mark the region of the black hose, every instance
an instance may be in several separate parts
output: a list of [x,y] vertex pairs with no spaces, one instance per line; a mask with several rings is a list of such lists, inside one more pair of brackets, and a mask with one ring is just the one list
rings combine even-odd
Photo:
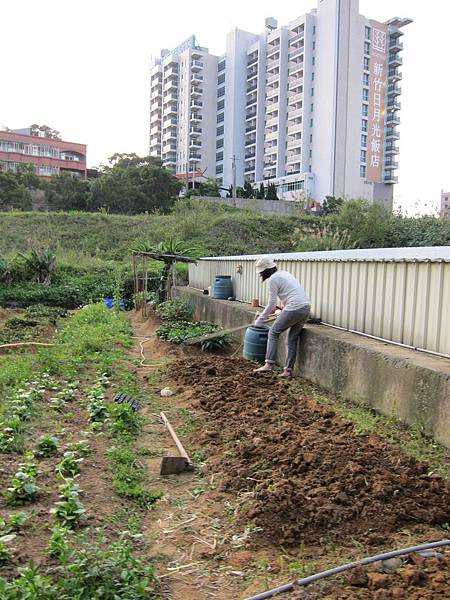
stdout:
[[320,579],[334,575],[358,566],[365,565],[380,560],[386,560],[401,555],[439,547],[447,545],[450,545],[450,539],[429,543],[389,552],[369,557],[315,574],[288,584],[282,585],[257,595],[246,598],[245,600],[263,600],[285,592],[292,591],[297,586],[305,586]]

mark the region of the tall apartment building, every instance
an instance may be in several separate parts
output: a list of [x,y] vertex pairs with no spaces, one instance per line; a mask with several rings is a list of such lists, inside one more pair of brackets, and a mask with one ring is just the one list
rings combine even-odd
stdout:
[[440,217],[445,218],[450,218],[450,192],[445,192],[441,189],[441,198]]
[[64,172],[68,172],[86,179],[86,159],[87,145],[64,141],[33,134],[30,128],[12,130],[6,129],[0,131],[0,169],[14,171],[23,163],[33,164],[37,175],[44,178]]
[[[266,19],[266,31],[255,34],[236,29],[227,35],[225,55],[214,57],[204,49],[196,47],[194,39],[171,53],[164,51],[153,67],[151,75],[151,135],[150,152],[163,158],[165,164],[178,173],[205,172],[227,187],[234,182],[242,186],[245,180],[255,184],[274,182],[280,198],[290,200],[304,195],[320,202],[328,195],[366,199],[391,205],[397,169],[400,81],[402,27],[410,23],[409,19],[394,18],[381,23],[359,15],[358,0],[318,0],[317,8],[281,27],[273,18]],[[170,82],[171,67],[177,69],[178,96],[170,100],[165,91]],[[164,129],[164,107],[169,110],[171,130]],[[204,79],[195,79],[195,72]]]

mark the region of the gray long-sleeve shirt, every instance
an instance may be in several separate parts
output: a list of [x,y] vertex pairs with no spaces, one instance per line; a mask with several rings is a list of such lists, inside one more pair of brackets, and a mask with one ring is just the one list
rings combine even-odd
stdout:
[[284,307],[284,311],[292,311],[306,306],[310,306],[310,301],[303,287],[293,275],[285,271],[276,271],[269,279],[269,300],[264,310],[257,320],[257,324],[262,324],[268,318],[276,304],[278,297]]

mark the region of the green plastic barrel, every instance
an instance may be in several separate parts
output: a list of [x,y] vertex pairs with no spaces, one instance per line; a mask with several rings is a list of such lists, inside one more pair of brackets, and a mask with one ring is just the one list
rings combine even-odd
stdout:
[[265,326],[259,327],[251,326],[247,328],[244,339],[243,354],[244,358],[261,363],[265,363],[265,358],[267,346],[269,330],[269,327]]
[[233,296],[233,286],[231,276],[220,275],[215,277],[215,280],[213,290],[213,298],[218,299],[227,299]]

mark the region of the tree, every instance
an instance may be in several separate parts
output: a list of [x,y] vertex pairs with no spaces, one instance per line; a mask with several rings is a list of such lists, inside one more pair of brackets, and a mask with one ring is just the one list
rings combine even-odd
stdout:
[[265,197],[265,190],[264,185],[261,181],[259,189],[256,194],[256,198],[259,199],[264,199]]
[[236,197],[241,198],[245,198],[245,190],[244,188],[240,186],[236,186]]
[[9,171],[0,171],[0,210],[4,211],[13,209],[20,210],[31,210],[32,206],[32,200],[30,191],[21,181],[21,177],[14,173]]
[[322,215],[327,216],[325,215],[335,214],[339,213],[339,211],[344,201],[343,198],[336,198],[333,196],[326,196],[324,202],[322,203],[321,210]]
[[249,181],[245,181],[243,189],[243,198],[253,198],[254,196],[254,191],[252,186]]
[[87,211],[89,206],[90,188],[89,182],[77,176],[67,172],[61,172],[60,174],[52,176],[50,181],[44,183],[45,195],[48,206],[50,210],[72,210]]
[[216,179],[212,177],[209,177],[199,184],[198,191],[198,195],[202,196],[213,197],[220,197],[219,187]]
[[159,158],[149,156],[141,157],[134,154],[115,154],[109,160],[109,165],[101,167],[101,174],[99,178],[92,181],[89,205],[90,210],[106,209],[113,213],[134,214],[158,210],[166,213],[173,205],[182,185],[173,174],[163,167]]
[[278,200],[276,189],[276,187],[274,183],[268,183],[267,190],[265,198],[268,200]]
[[60,132],[45,125],[32,124],[30,127],[30,131],[31,135],[38,136],[42,133],[42,136],[48,138],[48,139],[61,140],[61,136]]

